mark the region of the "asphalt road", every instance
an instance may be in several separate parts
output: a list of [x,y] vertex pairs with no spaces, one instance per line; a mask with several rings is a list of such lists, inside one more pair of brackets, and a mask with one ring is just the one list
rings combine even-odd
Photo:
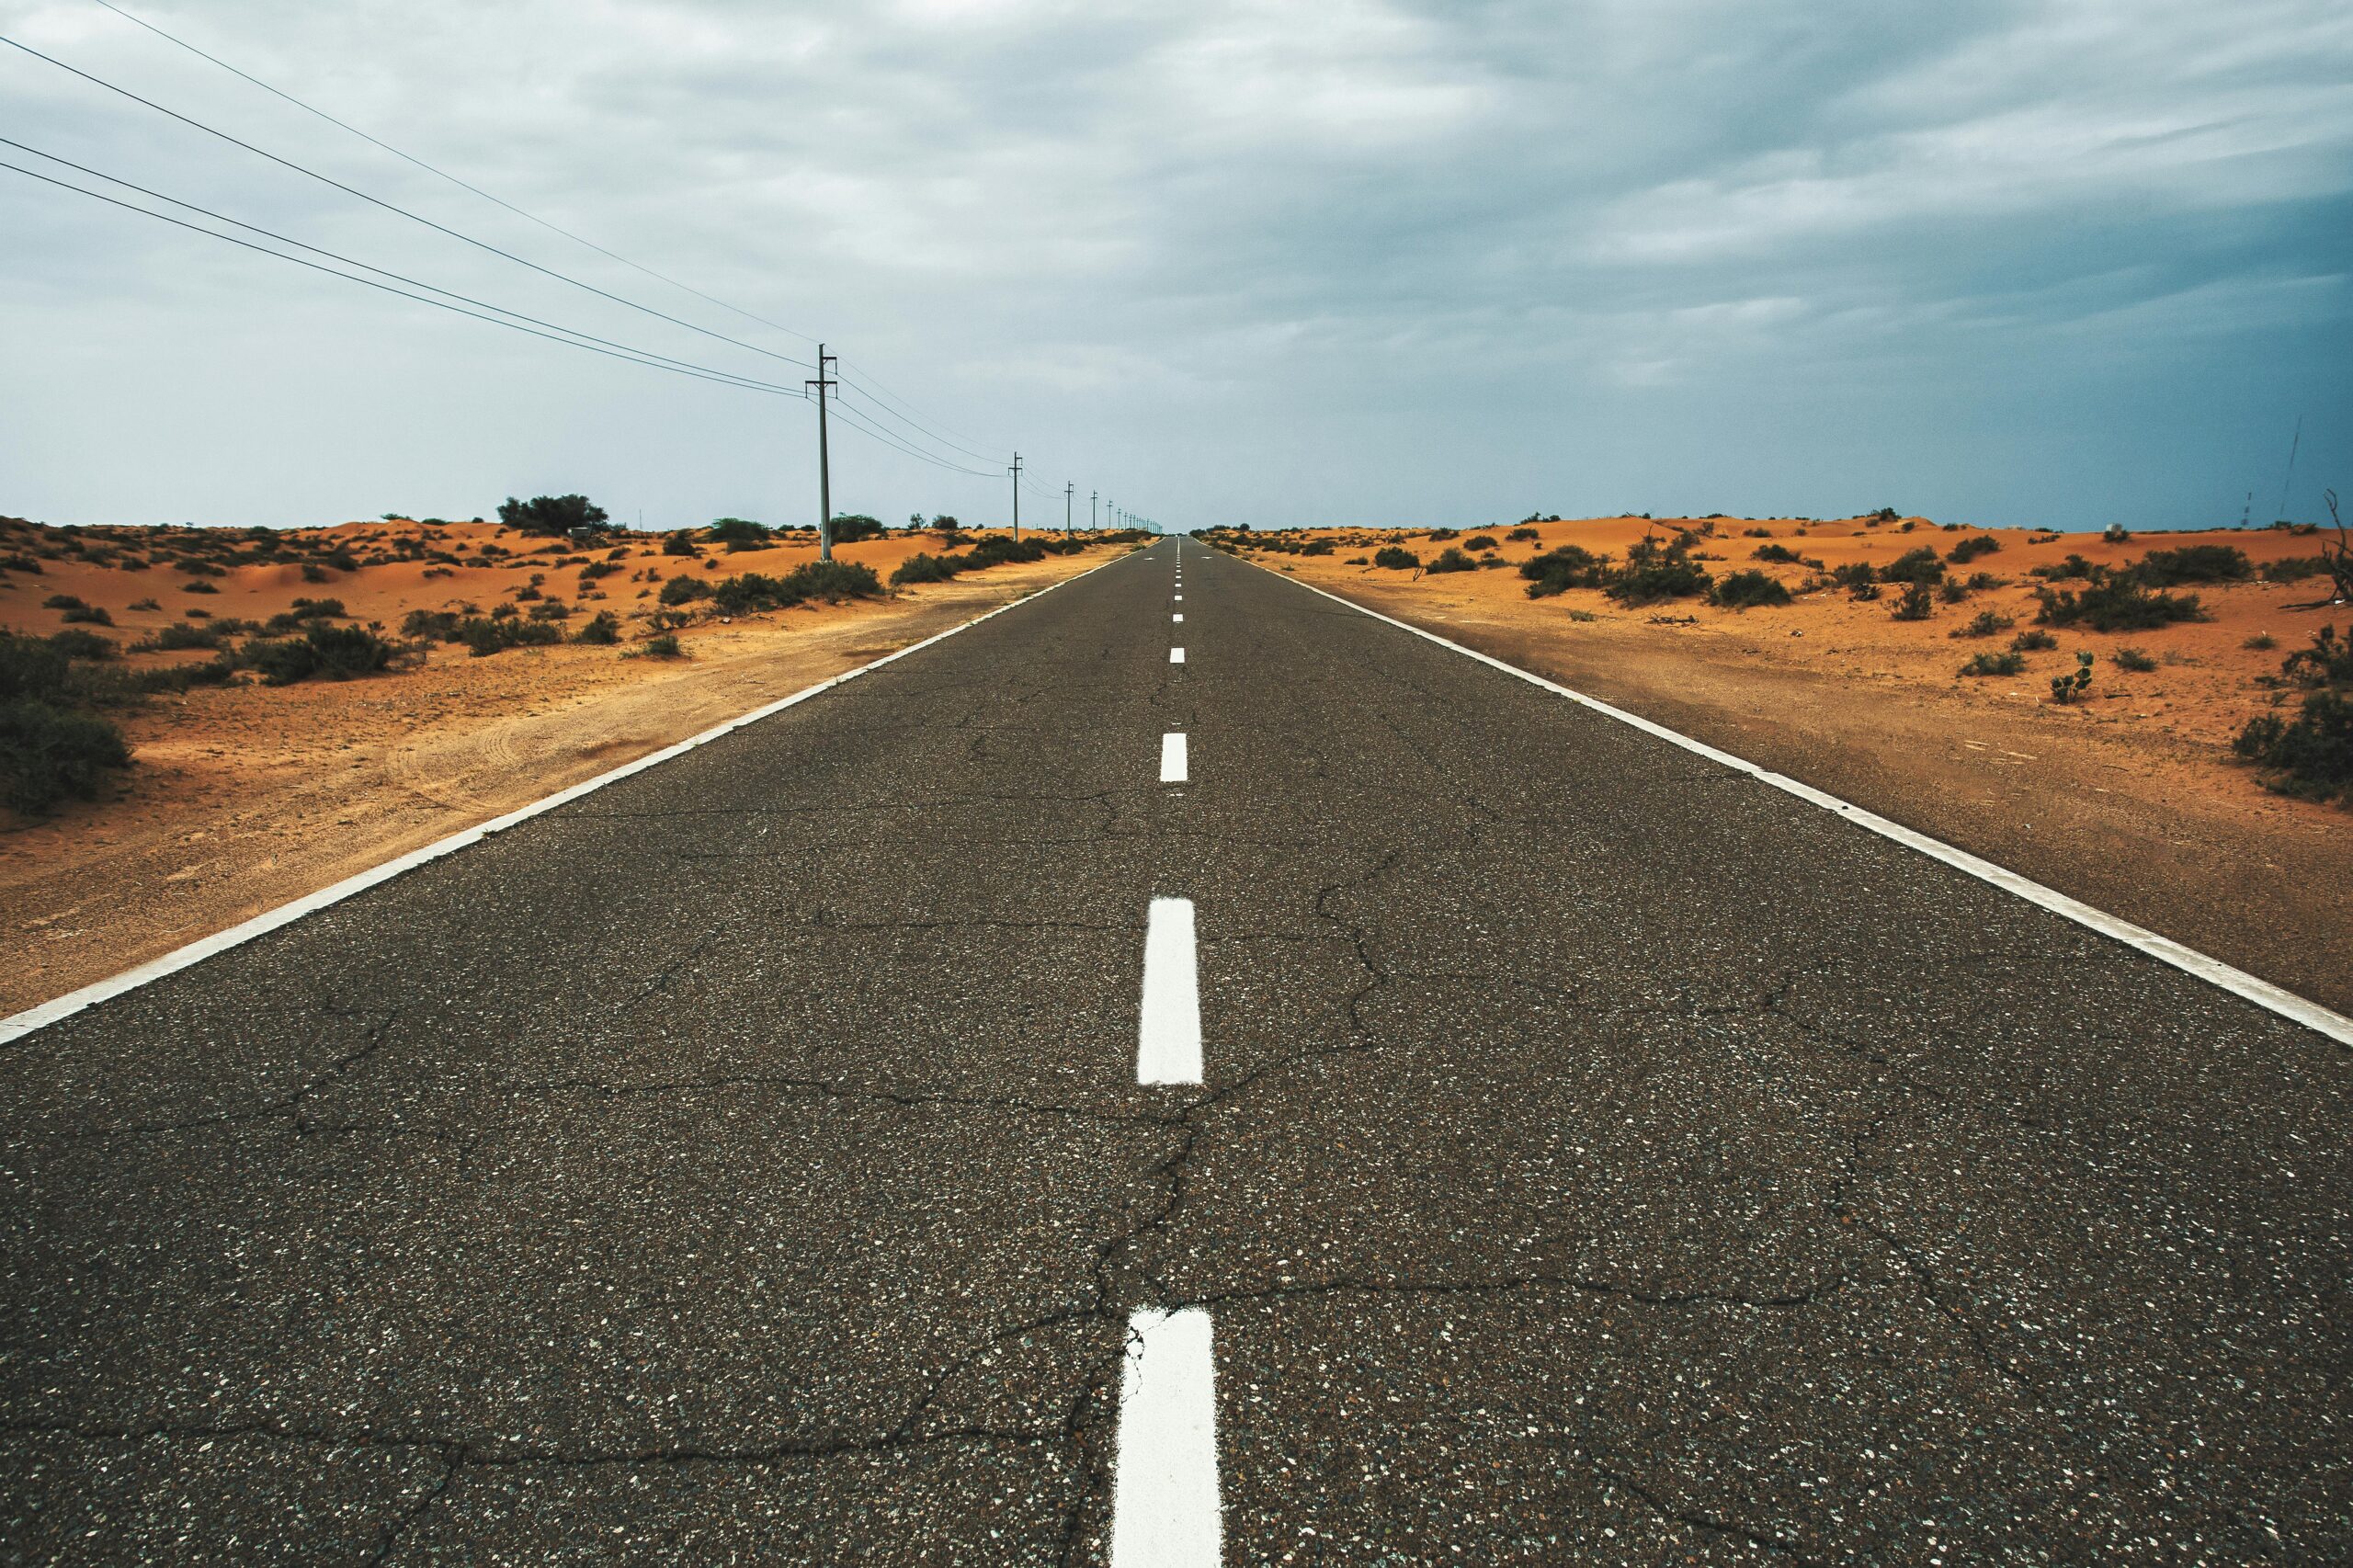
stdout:
[[[2325,1563],[2353,1561],[2353,1182],[2345,1049],[1827,813],[1199,546],[1168,540],[852,684],[0,1050],[0,1561],[10,1562],[1224,1562]],[[1143,1308],[1213,1329],[1213,1498],[1205,1522],[1148,1513],[1159,1427],[1127,1432]],[[1138,1085],[1146,924],[1154,898],[1191,901],[1202,1084]],[[1188,782],[1160,782],[1165,734],[1182,732]]]

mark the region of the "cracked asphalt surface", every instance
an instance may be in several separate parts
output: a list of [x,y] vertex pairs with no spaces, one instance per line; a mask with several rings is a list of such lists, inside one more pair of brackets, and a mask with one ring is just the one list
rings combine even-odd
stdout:
[[[1214,1312],[1226,1562],[1670,1563],[2317,1563],[2353,1561],[2353,1235],[2347,1052],[2324,1039],[1786,796],[1189,543],[1181,666],[1169,665],[1171,540],[824,696],[0,1051],[0,1559],[12,1562],[1097,1562],[1105,1552],[1121,1341],[1131,1308],[1189,1303]],[[1206,1071],[1201,1088],[1139,1088],[1133,1062],[1145,911],[1154,893],[1196,901]],[[1156,782],[1159,735],[1189,733],[1192,784]]]

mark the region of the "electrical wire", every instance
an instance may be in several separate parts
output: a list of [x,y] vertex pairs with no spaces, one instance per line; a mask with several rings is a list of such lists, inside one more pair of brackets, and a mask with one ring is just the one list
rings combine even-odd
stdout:
[[268,93],[415,166],[526,220],[635,270],[743,317],[813,345],[817,339],[710,294],[608,248],[510,202],[392,144],[270,84],[106,0],[93,0],[103,8]]
[[[0,143],[183,210],[377,275],[558,333],[683,369],[720,377],[762,390],[806,395],[797,390],[684,360],[548,321],[358,260],[165,194],[1,135]],[[144,210],[131,203],[131,210]]]
[[358,276],[139,206],[1,159],[0,167],[132,212],[301,267],[514,331],[603,356],[733,387],[777,395],[806,398],[804,392],[788,390],[721,372],[706,371],[595,345],[550,332],[383,283]]
[[[682,360],[536,318],[351,258],[142,187],[3,137],[1,142],[147,197],[446,298],[438,300],[362,278],[210,230],[8,163],[0,167],[182,228],[351,281],[551,341],[719,383],[806,400],[806,392]],[[265,149],[1,34],[0,43],[288,169],[469,245],[620,305],[739,348],[802,368],[817,367],[645,305],[512,253]],[[752,321],[808,342],[815,339],[665,275],[536,215],[338,119],[105,0],[95,0],[100,6],[250,84],[426,172],[631,268]],[[968,447],[915,417],[915,405],[866,371],[860,379],[837,371],[843,383],[861,393],[872,416],[908,426],[920,437],[982,461],[995,461],[995,455]],[[924,462],[976,478],[993,475],[926,451],[855,415],[837,399],[835,408],[854,428]],[[488,315],[448,303],[449,299],[481,307]],[[1032,488],[1032,493],[1051,499],[1055,493]]]
[[[612,250],[518,206],[342,119],[107,0],[92,0],[102,8],[267,93],[404,161],[500,208],[624,266],[726,311],[808,343],[817,343],[815,337],[711,294]],[[841,371],[843,381],[866,395],[879,416],[904,425],[945,447],[983,460],[994,461],[999,454],[977,450],[918,418],[916,406],[860,369],[864,381]]]
[[274,153],[0,34],[0,42],[101,87],[287,168],[465,244],[611,301],[701,335],[771,358],[810,369],[809,362],[779,353],[679,318],[527,259]]

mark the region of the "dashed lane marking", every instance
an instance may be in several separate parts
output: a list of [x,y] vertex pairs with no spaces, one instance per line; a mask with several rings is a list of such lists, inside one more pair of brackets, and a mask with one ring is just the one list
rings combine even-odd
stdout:
[[1160,767],[1160,781],[1164,783],[1188,783],[1188,737],[1185,733],[1165,733],[1162,738]]
[[1185,649],[1181,647],[1174,647],[1170,650],[1169,662],[1173,665],[1181,665],[1186,663],[1186,657]]
[[1222,1560],[1222,1517],[1216,1449],[1213,1331],[1211,1315],[1201,1308],[1141,1309],[1131,1314],[1120,1383],[1110,1553],[1111,1568],[1217,1568]]
[[1148,907],[1137,1063],[1138,1082],[1142,1085],[1194,1085],[1201,1083],[1203,1061],[1199,999],[1195,907],[1190,899],[1154,896]]

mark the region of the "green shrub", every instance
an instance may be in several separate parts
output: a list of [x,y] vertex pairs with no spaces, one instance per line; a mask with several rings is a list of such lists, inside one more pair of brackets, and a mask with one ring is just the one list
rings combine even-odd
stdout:
[[1880,570],[1880,580],[1889,584],[1903,582],[1925,585],[1938,582],[1945,576],[1946,567],[1932,547],[1921,546],[1902,554]]
[[918,551],[894,567],[889,581],[893,585],[951,581],[963,568],[963,562]]
[[1948,634],[1953,638],[1981,638],[1993,636],[2008,630],[2015,624],[2011,618],[1989,609],[1982,611],[1968,624]]
[[710,585],[699,579],[681,576],[673,578],[665,583],[658,597],[658,602],[665,606],[678,606],[701,598],[710,597],[712,590]]
[[1506,532],[1506,539],[1510,541],[1526,542],[1540,541],[1540,533],[1537,528],[1527,527],[1518,527]]
[[451,610],[432,611],[422,609],[412,609],[404,616],[401,628],[402,635],[411,639],[441,642],[455,642],[460,640],[459,629],[460,618],[458,612]]
[[183,584],[180,590],[185,593],[198,595],[215,595],[220,591],[214,585],[202,579],[195,579]]
[[334,626],[313,621],[300,638],[250,640],[238,653],[237,663],[260,674],[266,685],[285,686],[313,677],[342,681],[383,673],[404,651],[368,628]]
[[2290,653],[2282,663],[2283,675],[2298,684],[2310,687],[2294,719],[2267,713],[2251,720],[2233,743],[2235,753],[2262,770],[2261,782],[2274,791],[2318,801],[2353,800],[2353,639],[2338,639],[2333,623],[2315,634],[2312,647]]
[[1751,559],[1769,562],[1795,564],[1800,562],[1802,559],[1798,552],[1779,544],[1768,543],[1756,548],[1751,553]]
[[1492,536],[1480,534],[1464,540],[1463,549],[1472,551],[1483,551],[1496,550],[1499,542]]
[[105,770],[128,767],[131,757],[119,728],[106,719],[31,700],[0,700],[0,801],[27,815],[45,812],[68,795],[87,800],[97,795]]
[[1372,559],[1373,566],[1397,570],[1417,570],[1421,565],[1420,558],[1415,551],[1397,546],[1387,546],[1377,550]]
[[1520,564],[1518,574],[1530,584],[1526,592],[1531,597],[1552,597],[1572,588],[1600,588],[1608,581],[1608,568],[1607,557],[1597,556],[1579,545],[1565,544]]
[[678,639],[674,632],[665,631],[651,638],[639,648],[638,652],[645,655],[659,657],[682,657],[683,650]]
[[[1845,562],[1831,571],[1830,577],[1834,585],[1852,590],[1859,590],[1876,587],[1877,574],[1873,567],[1867,562]],[[1867,595],[1858,592],[1856,597],[1874,597],[1876,594]]]
[[1934,599],[1932,591],[1926,582],[1914,581],[1908,584],[1891,614],[1893,619],[1904,621],[1925,620],[1931,615]]
[[2325,574],[2328,568],[2326,560],[2320,555],[2284,558],[2265,563],[2259,572],[2263,581],[2273,583],[2292,583]]
[[2038,630],[2029,630],[2013,638],[2010,645],[2013,650],[2021,651],[2052,650],[2059,646],[2056,638],[2051,633]]
[[2082,625],[2101,632],[2152,630],[2174,623],[2206,619],[2197,597],[2150,591],[2130,575],[2099,569],[2082,591],[2037,588],[2040,608],[2036,618],[2039,623],[2061,626]]
[[870,516],[853,514],[837,516],[831,519],[829,531],[832,542],[837,545],[858,542],[882,537],[886,531],[885,525]]
[[1477,562],[1461,548],[1449,545],[1426,569],[1429,574],[1452,573],[1476,570]]
[[1711,596],[1711,602],[1721,607],[1745,610],[1748,608],[1788,605],[1790,601],[1790,592],[1778,579],[1759,570],[1750,569],[1731,574],[1716,585]]
[[1957,580],[1949,578],[1937,585],[1937,595],[1939,601],[1946,604],[1958,604],[1964,601],[1969,592],[1966,585]]
[[666,556],[682,556],[690,557],[699,553],[694,529],[675,529],[665,535],[661,549],[661,553]]
[[620,625],[619,618],[610,610],[598,612],[578,630],[574,639],[577,642],[595,645],[613,645],[620,642]]
[[2088,689],[2093,676],[2094,655],[2088,652],[2077,652],[2077,667],[2071,673],[2054,676],[2051,680],[2052,701],[2065,705],[2074,702]]
[[1949,562],[1959,565],[1999,551],[2001,547],[1998,540],[1991,535],[1978,535],[1957,542],[1946,555]]
[[109,660],[119,656],[120,651],[117,643],[94,632],[70,628],[51,634],[48,640],[50,645],[69,659]]
[[559,496],[541,495],[523,503],[511,495],[496,508],[500,523],[527,535],[567,537],[576,531],[585,532],[600,529],[608,523],[609,514],[582,495],[574,494]]
[[[701,535],[705,542],[736,546],[758,547],[771,541],[772,530],[766,526],[751,519],[729,517],[716,519]],[[665,551],[672,553],[691,554],[695,552],[693,540],[683,533],[671,535],[671,540],[687,540],[683,547],[673,550],[669,541],[665,541]]]
[[465,644],[473,657],[489,656],[514,647],[551,645],[562,642],[562,631],[553,622],[529,620],[517,617],[494,619],[470,618],[458,624],[455,640]]
[[2243,641],[2242,648],[2253,651],[2267,651],[2277,647],[2276,639],[2267,632],[2259,632]]
[[1649,534],[1631,548],[1626,566],[1612,574],[1604,591],[1611,599],[1632,608],[1707,593],[1712,584],[1709,572],[1688,557],[1691,536],[1687,534],[1664,544]]
[[2229,545],[2207,543],[2169,550],[2154,550],[2130,570],[2133,578],[2146,586],[2161,588],[2194,583],[2216,583],[2246,581],[2254,575],[2254,567],[2243,551]]
[[2036,566],[2030,569],[2030,574],[2049,581],[2088,580],[2097,572],[2102,570],[2079,553],[2070,552],[2062,562]]
[[2025,669],[2025,660],[2022,654],[2015,652],[2000,653],[1979,653],[1961,667],[1961,674],[1965,676],[2006,676],[2018,675]]
[[2135,648],[2125,647],[2116,650],[2111,656],[2113,662],[2120,667],[2129,671],[2143,673],[2153,672],[2158,668],[2157,661],[2143,651]]

